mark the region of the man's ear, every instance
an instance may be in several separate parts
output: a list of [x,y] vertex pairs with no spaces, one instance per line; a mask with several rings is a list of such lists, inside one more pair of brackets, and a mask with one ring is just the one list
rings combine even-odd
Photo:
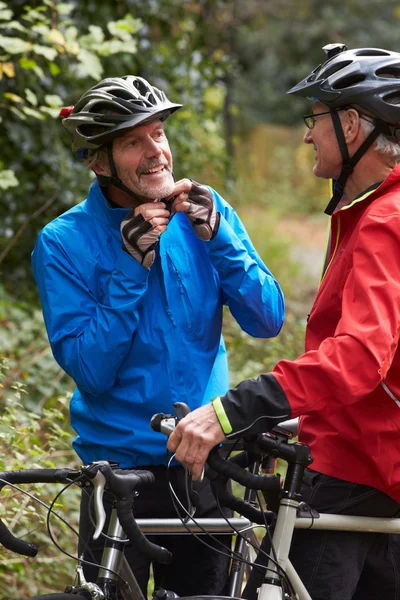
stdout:
[[97,161],[90,163],[90,160],[88,166],[96,175],[110,176],[110,171],[108,165],[107,165],[101,160],[97,160]]
[[358,113],[355,109],[351,108],[345,112],[342,122],[342,126],[346,141],[347,144],[353,142],[357,137],[359,133],[361,125],[360,124],[360,117]]

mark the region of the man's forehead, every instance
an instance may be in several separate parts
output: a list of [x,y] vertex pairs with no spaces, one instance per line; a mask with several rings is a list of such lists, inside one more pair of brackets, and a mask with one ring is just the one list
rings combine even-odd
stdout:
[[145,122],[127,130],[119,137],[124,138],[129,138],[135,135],[140,135],[144,131],[150,131],[158,129],[163,129],[163,122],[159,119],[153,119],[155,120]]
[[325,105],[318,101],[314,101],[312,107],[312,111],[313,113],[317,112],[321,112],[324,108],[326,111],[327,107]]

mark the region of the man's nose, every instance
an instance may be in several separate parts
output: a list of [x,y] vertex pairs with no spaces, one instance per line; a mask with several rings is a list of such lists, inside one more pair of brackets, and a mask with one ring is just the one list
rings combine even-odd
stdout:
[[162,150],[159,144],[150,137],[146,140],[145,154],[146,158],[154,157],[155,156],[159,156],[162,154]]
[[307,128],[303,137],[303,142],[307,144],[312,143],[312,136],[311,129]]

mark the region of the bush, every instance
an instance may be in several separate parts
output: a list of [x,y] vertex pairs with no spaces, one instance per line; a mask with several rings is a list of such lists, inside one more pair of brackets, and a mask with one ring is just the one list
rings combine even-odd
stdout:
[[[29,410],[21,403],[27,394],[26,387],[20,382],[9,382],[2,390],[2,408],[0,420],[0,471],[12,469],[70,467],[78,466],[78,461],[71,449],[71,435],[67,427],[69,395],[60,396],[45,404],[40,415]],[[1,492],[0,517],[15,535],[38,545],[39,551],[37,558],[27,558],[13,553],[0,547],[0,600],[22,600],[28,596],[49,591],[62,590],[64,585],[71,583],[75,564],[73,560],[65,561],[64,557],[50,542],[46,527],[47,509],[32,498],[7,485]],[[53,508],[76,529],[78,522],[80,494],[76,488],[67,490]],[[76,554],[76,536],[62,523],[52,516],[50,521],[52,530],[60,546],[71,554]],[[50,484],[23,486],[24,490],[34,494],[43,503],[49,504],[60,490],[58,486]],[[0,367],[0,382],[7,380],[8,365],[6,360],[2,359]]]

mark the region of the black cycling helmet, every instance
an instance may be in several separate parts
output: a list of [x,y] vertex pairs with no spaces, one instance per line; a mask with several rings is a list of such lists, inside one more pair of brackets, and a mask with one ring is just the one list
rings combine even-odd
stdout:
[[76,152],[87,149],[97,149],[111,141],[128,129],[156,118],[163,120],[183,105],[170,102],[163,91],[151,85],[144,78],[129,75],[124,77],[106,78],[84,93],[72,110],[68,108],[61,110],[60,115],[65,117],[62,122],[73,138],[73,150]]
[[97,175],[99,183],[103,188],[111,184],[137,199],[136,195],[122,182],[118,175],[112,152],[112,141],[126,130],[155,119],[165,120],[183,105],[171,103],[163,92],[140,77],[129,75],[127,76],[104,79],[84,93],[75,106],[68,107],[61,109],[60,116],[64,117],[62,123],[72,136],[73,142],[72,147],[79,158],[85,160],[88,156],[88,151],[98,149],[102,146],[106,147],[111,176]]
[[[332,110],[331,114],[343,160],[342,172],[334,188],[334,195],[325,212],[331,215],[343,193],[345,182],[357,163],[381,132],[394,142],[400,141],[400,53],[377,48],[363,48],[350,50],[343,44],[330,44],[323,48],[328,57],[327,61],[314,69],[309,75],[288,91],[288,94],[302,96],[320,102]],[[335,111],[339,108],[352,108],[365,109],[368,115],[373,116],[375,128],[356,152],[350,159],[339,117]]]

